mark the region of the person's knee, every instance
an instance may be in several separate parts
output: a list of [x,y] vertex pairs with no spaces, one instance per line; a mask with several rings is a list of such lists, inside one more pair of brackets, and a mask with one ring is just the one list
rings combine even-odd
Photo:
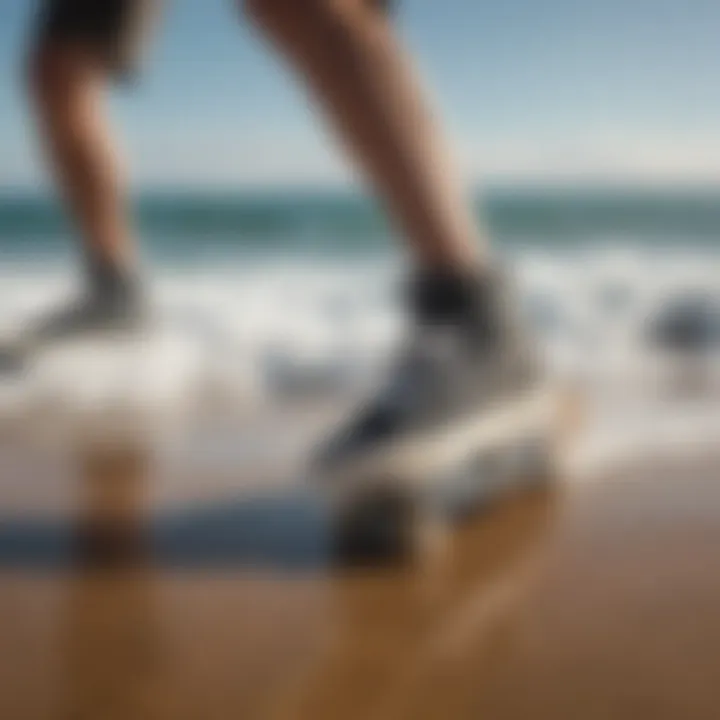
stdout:
[[23,67],[23,77],[25,89],[29,96],[35,99],[41,98],[47,91],[53,80],[52,75],[52,65],[46,48],[43,45],[37,44],[31,47],[25,59]]
[[56,49],[45,44],[38,44],[32,47],[26,58],[24,75],[27,92],[34,101],[42,106],[52,104],[54,100],[62,96],[65,90],[66,82],[63,59]]
[[95,58],[83,49],[72,44],[63,44],[41,43],[30,51],[27,61],[26,73],[28,90],[39,111],[55,115],[63,115],[77,108],[85,94],[86,89],[93,86],[98,77]]

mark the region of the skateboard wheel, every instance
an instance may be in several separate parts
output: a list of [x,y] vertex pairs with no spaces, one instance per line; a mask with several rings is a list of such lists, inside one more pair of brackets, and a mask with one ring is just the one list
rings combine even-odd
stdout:
[[394,561],[406,559],[415,554],[421,542],[423,521],[423,514],[416,503],[400,491],[377,490],[354,500],[340,512],[334,523],[333,542],[336,557],[343,563],[354,564],[362,564]]

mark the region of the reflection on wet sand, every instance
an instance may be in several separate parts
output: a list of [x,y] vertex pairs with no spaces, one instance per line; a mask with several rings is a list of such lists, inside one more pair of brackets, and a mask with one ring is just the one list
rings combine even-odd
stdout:
[[[400,571],[344,577],[333,584],[333,596],[338,614],[334,642],[326,659],[296,696],[286,698],[287,717],[414,717],[420,708],[430,711],[433,702],[438,717],[444,717],[461,699],[455,694],[448,695],[441,689],[445,681],[463,670],[463,658],[468,644],[482,645],[490,657],[510,627],[508,622],[537,570],[554,499],[551,493],[518,499],[478,523],[465,525],[453,540],[444,557]],[[441,694],[424,697],[430,683]],[[479,671],[476,663],[470,673]]]
[[[708,503],[719,495],[711,479],[713,463],[665,469],[665,478],[649,477],[553,492],[549,490],[511,498],[459,528],[444,551],[411,566],[358,570],[327,567],[320,550],[313,562],[289,563],[281,550],[309,534],[323,535],[322,523],[291,497],[232,503],[160,521],[148,531],[146,494],[153,472],[141,458],[94,458],[79,463],[82,481],[70,562],[22,566],[18,561],[0,568],[0,635],[8,639],[0,672],[0,716],[14,719],[36,718],[414,718],[635,717],[710,718],[715,689],[710,677],[720,640],[718,579],[708,573],[712,544],[720,533]],[[293,507],[300,517],[283,542],[268,539],[273,528],[231,533],[222,530],[256,511],[266,525],[291,516]],[[677,515],[678,498],[686,498],[689,484],[706,499]],[[308,547],[321,548],[323,537],[315,537]],[[678,492],[678,475],[687,481]]]

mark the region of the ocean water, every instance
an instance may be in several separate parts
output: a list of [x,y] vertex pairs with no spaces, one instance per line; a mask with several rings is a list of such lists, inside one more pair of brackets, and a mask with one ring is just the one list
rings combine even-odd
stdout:
[[[56,349],[37,358],[21,379],[0,379],[0,426],[36,427],[38,419],[65,428],[67,418],[84,418],[84,427],[97,427],[114,412],[137,419],[141,408],[152,430],[209,404],[252,413],[271,404],[312,403],[360,392],[381,374],[404,330],[399,290],[404,276],[404,255],[378,208],[366,199],[350,196],[288,192],[268,194],[155,193],[136,198],[134,211],[158,320],[157,329],[140,343],[102,344]],[[488,193],[476,200],[477,213],[497,253],[509,261],[517,273],[522,302],[538,336],[551,374],[575,384],[590,398],[592,411],[586,457],[601,457],[676,442],[689,446],[703,438],[720,438],[718,349],[710,333],[700,352],[688,358],[652,346],[647,335],[655,317],[681,298],[693,297],[720,304],[720,193],[709,190],[652,192],[517,190]],[[42,309],[73,293],[77,267],[72,231],[56,203],[36,198],[0,195],[0,333],[9,336]]]
[[[242,257],[273,254],[294,255],[362,256],[387,251],[392,243],[391,234],[380,210],[369,199],[349,194],[311,192],[221,193],[204,192],[144,193],[133,200],[133,212],[146,255],[164,264],[192,264],[218,255]],[[574,248],[607,243],[651,247],[716,247],[720,241],[720,190],[639,191],[599,190],[537,190],[509,189],[476,196],[474,203],[477,215],[499,247]],[[0,193],[0,260],[23,261],[36,256],[44,262],[66,256],[71,248],[67,237],[72,234],[59,203],[29,195]]]

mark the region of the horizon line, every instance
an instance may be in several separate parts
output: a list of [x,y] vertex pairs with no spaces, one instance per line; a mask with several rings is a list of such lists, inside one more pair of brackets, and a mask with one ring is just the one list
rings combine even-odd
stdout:
[[[498,192],[548,192],[575,193],[598,192],[657,193],[669,192],[676,193],[699,192],[720,194],[720,178],[699,179],[662,177],[650,180],[637,178],[606,178],[588,177],[548,178],[528,176],[515,178],[492,178],[482,182],[467,183],[467,193],[472,196]],[[162,194],[173,195],[213,195],[217,194],[238,195],[333,195],[355,197],[361,196],[372,197],[372,191],[358,183],[327,182],[247,183],[210,182],[192,183],[150,182],[130,184],[128,195],[133,199],[143,195]],[[57,194],[51,183],[33,184],[4,184],[0,182],[0,197],[49,197]]]

